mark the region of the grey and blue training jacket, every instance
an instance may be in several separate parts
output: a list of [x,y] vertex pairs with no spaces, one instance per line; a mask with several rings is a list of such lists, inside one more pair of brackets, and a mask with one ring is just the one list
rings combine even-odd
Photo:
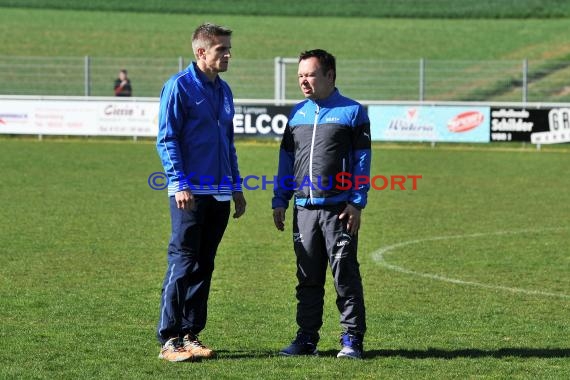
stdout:
[[365,208],[369,186],[371,154],[370,122],[364,106],[357,102],[342,95],[336,88],[333,93],[325,99],[315,101],[308,99],[295,106],[292,110],[282,140],[280,148],[278,171],[274,186],[273,208],[282,207],[287,208],[290,199],[295,195],[295,204],[301,206],[313,206],[349,203],[360,209]]

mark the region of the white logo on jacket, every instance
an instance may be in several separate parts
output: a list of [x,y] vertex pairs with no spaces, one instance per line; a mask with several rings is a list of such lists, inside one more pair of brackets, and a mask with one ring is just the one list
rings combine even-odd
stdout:
[[293,233],[293,237],[294,243],[302,243],[304,242],[303,235],[300,233]]
[[228,100],[227,97],[224,96],[224,108],[226,113],[229,114],[230,114],[231,110],[231,108]]

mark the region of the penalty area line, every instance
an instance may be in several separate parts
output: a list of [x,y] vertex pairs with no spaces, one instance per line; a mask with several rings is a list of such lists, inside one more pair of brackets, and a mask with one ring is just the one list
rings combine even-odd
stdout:
[[434,274],[418,272],[396,265],[388,263],[385,258],[385,255],[402,247],[413,245],[425,242],[456,239],[461,240],[469,238],[473,238],[514,234],[543,232],[567,230],[568,228],[559,227],[555,228],[533,229],[527,229],[511,231],[501,231],[489,233],[478,233],[444,236],[440,236],[406,241],[382,247],[372,253],[372,257],[375,262],[391,270],[401,273],[429,279],[458,285],[469,286],[529,295],[570,299],[570,295],[539,290],[532,290],[520,288],[503,286],[462,280]]

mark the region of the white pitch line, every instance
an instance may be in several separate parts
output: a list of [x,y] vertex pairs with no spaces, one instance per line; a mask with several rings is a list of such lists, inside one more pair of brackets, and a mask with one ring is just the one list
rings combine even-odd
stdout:
[[389,252],[405,246],[431,241],[472,238],[496,235],[502,235],[517,234],[531,232],[538,232],[567,230],[568,228],[559,227],[557,228],[533,229],[529,229],[513,231],[502,231],[490,233],[478,233],[447,236],[441,236],[421,239],[411,240],[382,247],[372,253],[373,260],[379,264],[389,269],[402,273],[411,275],[460,285],[464,285],[477,287],[525,294],[570,299],[570,295],[559,293],[555,293],[543,291],[509,287],[461,280],[433,274],[417,272],[406,268],[388,263],[385,259],[384,255]]

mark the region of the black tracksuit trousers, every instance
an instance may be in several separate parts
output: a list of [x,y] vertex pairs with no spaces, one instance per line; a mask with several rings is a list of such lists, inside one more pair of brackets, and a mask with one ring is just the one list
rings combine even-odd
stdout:
[[336,302],[340,315],[340,323],[345,332],[363,336],[366,330],[365,311],[362,282],[357,257],[357,236],[351,236],[346,231],[346,219],[340,221],[339,216],[345,208],[346,204],[327,206],[313,206],[307,207],[295,206],[293,218],[293,232],[294,248],[297,260],[297,272],[298,284],[296,288],[296,296],[298,301],[296,319],[300,331],[318,338],[318,332],[322,325],[326,273],[328,264],[330,265],[337,295]]

